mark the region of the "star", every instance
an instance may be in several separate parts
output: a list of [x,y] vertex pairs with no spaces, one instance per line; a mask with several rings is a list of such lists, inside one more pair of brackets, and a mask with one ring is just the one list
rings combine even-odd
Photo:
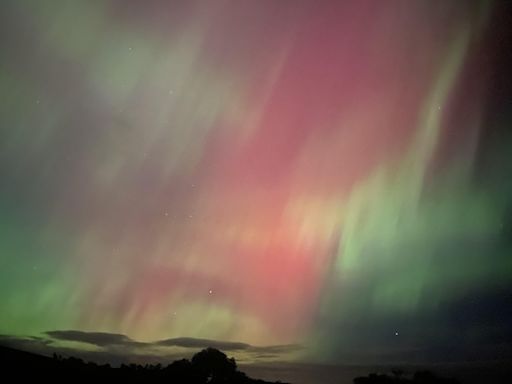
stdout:
[[395,336],[398,336],[399,334],[398,330],[396,333],[395,331]]
[[212,294],[214,292],[211,290],[209,290],[209,294]]

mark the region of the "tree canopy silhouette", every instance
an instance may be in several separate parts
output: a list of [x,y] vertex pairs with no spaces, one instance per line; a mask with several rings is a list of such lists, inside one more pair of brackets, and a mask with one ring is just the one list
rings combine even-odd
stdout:
[[193,369],[208,380],[207,382],[215,383],[220,382],[224,382],[234,376],[237,371],[237,366],[234,358],[228,358],[226,354],[214,348],[207,348],[194,355],[191,361]]

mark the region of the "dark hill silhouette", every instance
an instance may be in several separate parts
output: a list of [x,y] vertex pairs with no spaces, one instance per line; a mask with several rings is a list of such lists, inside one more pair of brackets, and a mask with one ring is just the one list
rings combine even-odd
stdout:
[[160,364],[154,365],[139,365],[135,364],[123,365],[118,368],[113,368],[109,365],[100,365],[72,357],[64,358],[55,354],[53,358],[0,346],[0,362],[4,377],[14,377],[18,380],[27,379],[47,380],[52,381],[65,379],[71,382],[79,380],[102,380],[109,379],[118,380],[123,383],[164,383],[168,384],[177,383],[204,384],[270,384],[270,382],[249,378],[242,372],[238,370],[235,360],[229,358],[222,352],[213,348],[207,348],[194,355],[191,360],[184,359],[173,362],[164,368]]

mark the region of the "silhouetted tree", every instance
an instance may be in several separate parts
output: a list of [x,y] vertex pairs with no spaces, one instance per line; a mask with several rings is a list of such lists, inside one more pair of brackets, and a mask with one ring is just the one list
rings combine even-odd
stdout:
[[395,377],[399,379],[403,376],[405,372],[403,370],[399,369],[393,369],[392,372]]
[[233,358],[229,358],[222,352],[213,348],[207,348],[196,354],[192,358],[192,367],[205,378],[207,383],[221,383],[226,382],[233,377],[237,369],[236,363]]

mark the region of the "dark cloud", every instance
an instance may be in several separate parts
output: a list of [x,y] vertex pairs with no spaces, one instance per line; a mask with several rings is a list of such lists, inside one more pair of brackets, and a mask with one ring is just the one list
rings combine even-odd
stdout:
[[261,353],[269,353],[277,354],[294,352],[303,349],[303,346],[298,344],[285,344],[287,345],[283,345],[261,346],[253,346],[252,345],[251,350],[257,351]]
[[64,341],[71,341],[87,343],[100,347],[122,346],[131,347],[176,347],[196,349],[202,349],[210,347],[226,351],[241,351],[256,352],[260,354],[273,354],[275,355],[297,351],[303,347],[296,344],[285,345],[255,346],[246,343],[187,337],[171,338],[148,343],[139,342],[132,339],[125,335],[112,333],[100,332],[88,332],[73,330],[57,330],[44,333],[54,339]]
[[[159,363],[166,364],[177,359],[188,358],[201,349],[210,347],[235,354],[237,361],[252,363],[259,361],[286,361],[291,354],[303,348],[297,344],[284,345],[255,346],[245,343],[186,337],[173,338],[151,342],[141,342],[134,340],[123,334],[100,332],[88,332],[73,330],[55,330],[46,332],[40,337],[23,337],[0,335],[0,344],[18,349],[25,350],[44,355],[51,355],[55,353],[65,356],[75,356],[85,360],[116,365],[123,363]],[[96,350],[91,350],[70,345],[65,342],[74,342],[83,343],[95,346]]]
[[200,349],[210,347],[226,351],[244,351],[250,353],[254,357],[277,357],[280,355],[298,351],[303,347],[297,344],[262,346],[253,346],[247,343],[222,341],[196,338],[183,337],[181,338],[173,338],[155,342],[153,345],[170,346],[174,346],[186,348],[195,348]]
[[184,357],[178,353],[174,354],[169,353],[164,355],[159,355],[148,351],[142,355],[136,353],[137,351],[135,347],[124,346],[115,350],[101,347],[97,350],[86,350],[74,347],[64,346],[56,344],[54,339],[35,337],[18,337],[14,336],[0,335],[0,345],[20,350],[28,351],[34,353],[46,356],[51,356],[55,354],[66,357],[74,357],[100,364],[110,364],[113,366],[135,362],[154,364],[159,363],[168,363],[172,361]]
[[31,337],[20,337],[8,335],[0,335],[0,344],[6,346],[18,349],[33,349],[36,347],[43,348],[51,344],[51,340],[39,337],[29,336]]
[[175,346],[187,348],[205,348],[210,347],[226,351],[237,350],[246,350],[252,347],[248,344],[239,342],[229,342],[206,339],[185,337],[179,338],[174,338],[162,340],[153,343],[154,345],[169,346]]
[[136,346],[144,346],[146,343],[137,342],[124,335],[120,334],[100,332],[88,332],[72,330],[65,330],[59,331],[49,331],[45,334],[54,339],[68,341],[73,341],[86,343],[98,346],[99,347],[103,347],[115,345]]

